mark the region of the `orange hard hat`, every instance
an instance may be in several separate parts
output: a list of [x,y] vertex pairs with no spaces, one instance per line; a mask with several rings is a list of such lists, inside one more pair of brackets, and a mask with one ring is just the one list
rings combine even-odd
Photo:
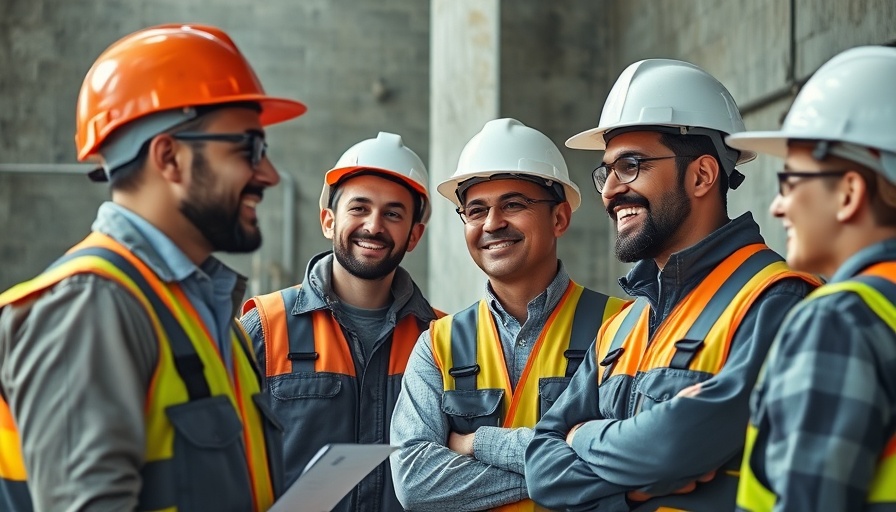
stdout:
[[169,110],[236,102],[255,102],[261,107],[260,120],[263,125],[269,125],[297,117],[306,111],[305,105],[297,101],[267,96],[252,68],[227,34],[216,27],[201,25],[168,24],[146,28],[120,39],[99,56],[84,79],[77,102],[75,141],[79,160],[83,161],[96,155],[103,142],[118,128],[144,116]]

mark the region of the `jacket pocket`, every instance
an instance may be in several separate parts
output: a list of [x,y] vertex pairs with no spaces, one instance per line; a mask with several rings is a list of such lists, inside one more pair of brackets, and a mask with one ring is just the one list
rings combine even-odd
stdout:
[[539,420],[556,401],[559,397],[566,389],[571,381],[571,377],[548,377],[544,378],[540,378],[538,382],[539,401],[538,414]]
[[478,389],[476,390],[449,390],[444,392],[442,399],[442,411],[447,417],[452,431],[461,434],[469,434],[475,432],[480,426],[500,426],[503,419],[503,411],[501,407],[503,401],[504,389]]
[[656,368],[639,376],[637,380],[636,389],[637,400],[635,413],[649,410],[659,404],[674,398],[682,389],[704,381],[712,377],[710,373],[679,369],[667,368]]
[[342,382],[338,376],[327,373],[297,373],[275,377],[270,380],[270,390],[273,397],[277,400],[289,400],[323,398],[333,398],[341,392]]
[[350,376],[332,373],[316,372],[303,372],[276,376],[267,380],[268,389],[264,396],[273,412],[284,426],[283,459],[285,485],[289,486],[298,478],[310,458],[324,445],[330,443],[358,443],[355,427],[358,423],[355,391]]
[[242,440],[243,425],[227,396],[220,395],[168,407],[165,412],[174,428],[174,460],[176,477],[178,510],[184,512],[215,510],[228,511],[243,511],[253,509],[252,494],[247,465],[247,459]]

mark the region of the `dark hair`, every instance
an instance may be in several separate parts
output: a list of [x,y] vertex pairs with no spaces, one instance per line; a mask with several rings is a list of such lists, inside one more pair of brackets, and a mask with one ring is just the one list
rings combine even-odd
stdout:
[[349,180],[357,177],[369,175],[384,179],[400,185],[409,191],[413,202],[412,223],[416,224],[422,221],[424,200],[420,193],[414,189],[405,181],[398,177],[372,169],[363,169],[361,170],[344,176],[333,185],[331,187],[330,197],[328,202],[327,207],[333,209],[337,204],[343,190],[342,185]]
[[704,155],[709,155],[717,161],[719,168],[719,186],[723,207],[727,209],[727,192],[729,188],[729,178],[721,163],[719,156],[710,137],[703,135],[686,135],[660,132],[660,142],[669,148],[676,155],[697,155],[693,157],[675,159],[679,180],[679,186],[683,185],[686,168],[698,157]]
[[[147,160],[149,146],[155,135],[144,141],[134,159],[114,169],[109,177],[110,187],[113,191],[120,191],[125,192],[135,190],[141,181],[142,171]],[[212,113],[225,108],[247,108],[261,113],[261,106],[254,102],[232,102],[220,104],[195,107],[197,116],[165,132],[172,133],[183,131],[202,131],[210,121]],[[196,150],[200,150],[204,146],[204,141],[188,141],[187,143]]]

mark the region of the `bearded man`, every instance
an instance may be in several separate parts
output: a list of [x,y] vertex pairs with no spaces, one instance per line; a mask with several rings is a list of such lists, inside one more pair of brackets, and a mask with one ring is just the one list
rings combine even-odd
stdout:
[[[406,253],[414,249],[420,240],[430,213],[427,172],[421,159],[396,134],[381,132],[377,137],[353,145],[326,174],[320,201],[323,236],[333,241],[333,249],[310,259],[303,284],[251,299],[244,304],[241,321],[252,339],[264,375],[267,402],[282,419],[284,430],[286,484],[292,484],[320,448],[331,443],[389,443],[389,425],[406,364],[418,336],[437,315],[408,274],[399,265]],[[381,464],[335,507],[335,511],[403,511],[395,495],[388,463]]]

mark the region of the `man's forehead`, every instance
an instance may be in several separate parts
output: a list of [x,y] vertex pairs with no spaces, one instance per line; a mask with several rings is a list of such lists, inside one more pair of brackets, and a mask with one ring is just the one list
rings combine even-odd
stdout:
[[218,109],[208,114],[207,125],[210,131],[227,131],[239,133],[243,132],[252,131],[263,133],[265,132],[260,120],[260,113],[252,108],[244,107],[227,107]]
[[465,198],[467,203],[475,200],[486,201],[492,199],[497,199],[514,195],[535,196],[538,192],[544,188],[535,183],[527,180],[517,179],[499,179],[501,180],[485,181],[472,186],[466,191]]
[[653,131],[635,131],[621,134],[611,139],[607,144],[604,154],[604,162],[611,161],[622,156],[631,155],[642,155],[651,154],[663,147],[660,141],[661,133]]

